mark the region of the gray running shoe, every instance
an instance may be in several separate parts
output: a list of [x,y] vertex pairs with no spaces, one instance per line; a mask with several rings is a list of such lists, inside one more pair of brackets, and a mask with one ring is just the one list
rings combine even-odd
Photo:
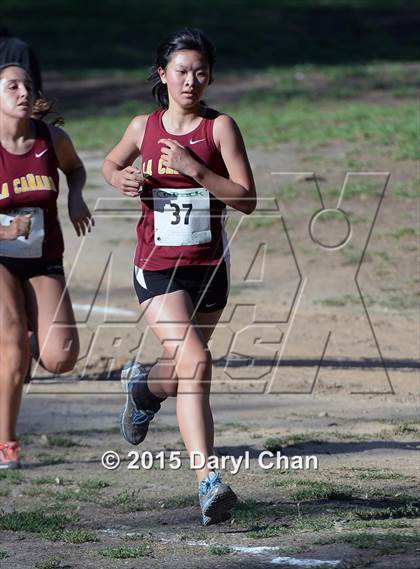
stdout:
[[226,521],[230,518],[230,510],[234,507],[237,502],[237,496],[229,486],[221,481],[220,474],[215,472],[210,472],[207,478],[201,481],[199,487],[199,500],[201,508],[203,525],[209,525]]
[[133,364],[130,362],[123,367],[121,374],[121,385],[124,393],[126,393],[126,401],[125,406],[120,416],[120,426],[121,432],[125,440],[131,444],[136,445],[140,444],[145,438],[147,434],[150,422],[153,418],[156,411],[144,409],[138,409],[133,397],[133,390],[135,386],[142,382],[147,381],[148,372],[141,364],[136,362]]

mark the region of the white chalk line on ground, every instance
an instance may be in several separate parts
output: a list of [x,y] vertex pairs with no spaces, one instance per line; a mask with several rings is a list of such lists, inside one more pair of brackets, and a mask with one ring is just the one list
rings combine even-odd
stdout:
[[133,311],[125,309],[121,309],[112,307],[92,306],[88,304],[72,304],[73,308],[78,311],[87,313],[90,311],[97,314],[105,314],[123,316],[136,316],[137,313]]
[[[319,567],[328,565],[335,568],[341,561],[339,560],[324,560],[305,558],[307,559],[285,556],[271,558],[270,563],[280,565],[285,565],[306,568]],[[246,554],[264,555],[269,552],[277,551],[282,548],[278,546],[256,546],[252,547],[248,546],[239,546],[229,545],[228,547],[232,550],[239,553]],[[209,547],[215,544],[210,544],[204,541],[189,540],[182,543],[192,546],[200,546]],[[171,542],[178,541],[173,539],[162,538],[161,541]]]
[[284,557],[277,557],[272,559],[271,562],[272,564],[292,566],[305,567],[317,567],[324,566],[328,565],[333,567],[339,564],[341,562],[338,560],[327,560],[305,559],[301,559],[290,557]]

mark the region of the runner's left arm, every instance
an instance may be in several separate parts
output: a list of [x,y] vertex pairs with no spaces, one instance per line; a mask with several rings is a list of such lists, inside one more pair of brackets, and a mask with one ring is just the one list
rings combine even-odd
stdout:
[[251,168],[248,159],[244,142],[239,128],[233,119],[227,115],[221,115],[215,120],[213,132],[214,141],[222,156],[229,174],[229,179],[217,174],[202,163],[194,159],[190,152],[177,141],[167,138],[157,141],[163,144],[161,148],[162,165],[171,167],[194,179],[220,200],[226,204],[246,214],[250,214],[255,209],[257,201],[255,185]]
[[82,191],[86,181],[86,172],[83,164],[77,153],[69,136],[60,128],[49,125],[50,130],[54,146],[58,161],[58,165],[65,175],[69,191],[68,196],[68,207],[69,215],[78,236],[83,235],[91,231],[91,227],[95,224],[94,220],[82,196]]

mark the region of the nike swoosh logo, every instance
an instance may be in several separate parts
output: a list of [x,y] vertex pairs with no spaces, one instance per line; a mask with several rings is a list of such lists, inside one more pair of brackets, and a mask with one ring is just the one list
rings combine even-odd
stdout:
[[191,139],[189,140],[191,141],[189,141],[191,145],[193,145],[206,140],[205,138],[203,139],[202,139],[194,141]]
[[39,158],[45,154],[48,150],[48,148],[45,148],[42,152],[38,153],[35,152],[35,157],[38,158]]

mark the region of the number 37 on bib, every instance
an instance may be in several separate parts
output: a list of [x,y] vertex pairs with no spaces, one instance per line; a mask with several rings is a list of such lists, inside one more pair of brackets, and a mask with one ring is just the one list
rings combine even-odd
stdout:
[[210,194],[205,188],[175,189],[155,188],[153,192],[154,222],[154,240],[156,245],[165,246],[175,246],[194,245],[211,242]]

